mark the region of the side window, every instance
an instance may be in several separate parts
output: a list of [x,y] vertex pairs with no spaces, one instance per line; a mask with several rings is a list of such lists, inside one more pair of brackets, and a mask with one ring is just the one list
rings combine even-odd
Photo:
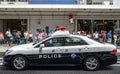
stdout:
[[73,45],[72,40],[70,37],[66,37],[65,40],[65,46],[72,46]]
[[64,44],[64,42],[62,41],[64,41],[62,37],[55,37],[57,38],[53,38],[48,40],[44,42],[46,48],[47,47],[52,47],[63,46]]
[[64,46],[64,38],[62,37],[55,37],[57,38],[53,38],[53,45],[54,47],[59,46]]
[[65,46],[69,46],[82,45],[88,45],[85,41],[80,38],[74,37],[68,37],[66,38],[65,39]]

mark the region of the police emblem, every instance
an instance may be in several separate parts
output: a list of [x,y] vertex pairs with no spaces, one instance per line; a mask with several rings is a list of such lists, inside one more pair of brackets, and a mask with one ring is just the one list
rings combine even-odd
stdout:
[[72,53],[71,56],[72,59],[75,59],[76,58],[76,54],[74,53]]

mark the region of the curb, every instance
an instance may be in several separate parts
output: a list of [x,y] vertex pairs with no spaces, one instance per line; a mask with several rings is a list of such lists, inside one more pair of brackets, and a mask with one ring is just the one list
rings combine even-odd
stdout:
[[118,59],[117,64],[120,64],[120,60],[119,61]]

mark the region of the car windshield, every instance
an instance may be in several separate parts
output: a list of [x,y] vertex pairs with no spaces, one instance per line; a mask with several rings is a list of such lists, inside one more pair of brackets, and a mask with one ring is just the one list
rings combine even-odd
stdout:
[[40,41],[36,42],[31,45],[34,45],[40,42]]

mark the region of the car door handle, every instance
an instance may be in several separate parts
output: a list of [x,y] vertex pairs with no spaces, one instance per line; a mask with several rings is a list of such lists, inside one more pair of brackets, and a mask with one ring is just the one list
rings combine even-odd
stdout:
[[58,48],[57,51],[60,52],[64,49]]
[[68,52],[68,49],[65,49],[65,52]]
[[82,49],[78,49],[79,53],[81,50]]
[[52,52],[55,52],[55,50],[52,50]]

